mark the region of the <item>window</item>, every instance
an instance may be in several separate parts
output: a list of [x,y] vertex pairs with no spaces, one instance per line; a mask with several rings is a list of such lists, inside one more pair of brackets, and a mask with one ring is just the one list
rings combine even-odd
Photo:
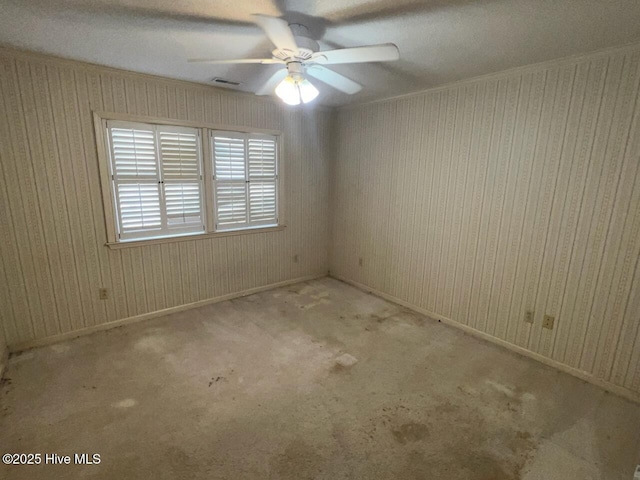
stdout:
[[213,155],[215,204],[216,208],[216,230],[222,230],[270,226],[277,226],[277,144],[274,136],[213,131],[211,135],[211,150]]
[[114,121],[108,121],[107,125],[110,154],[110,162],[118,235],[120,240],[137,239],[205,232],[203,216],[203,180],[199,129],[170,126],[162,126]]
[[[204,128],[101,119],[96,117],[102,127],[99,138],[104,144],[108,159],[101,163],[106,204],[108,218],[113,220],[108,228],[109,243],[136,241],[207,233],[228,232],[278,226],[278,135],[225,131]],[[207,146],[200,139],[209,137]]]

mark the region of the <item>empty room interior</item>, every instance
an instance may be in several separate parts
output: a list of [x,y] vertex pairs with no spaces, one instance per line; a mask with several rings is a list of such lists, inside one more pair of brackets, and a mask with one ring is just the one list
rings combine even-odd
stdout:
[[0,0],[0,479],[223,479],[640,480],[640,2],[636,0],[178,0]]

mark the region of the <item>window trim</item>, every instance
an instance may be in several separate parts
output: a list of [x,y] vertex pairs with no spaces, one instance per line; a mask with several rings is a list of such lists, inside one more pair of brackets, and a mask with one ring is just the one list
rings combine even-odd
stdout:
[[[243,126],[211,123],[159,117],[122,114],[110,112],[93,111],[94,125],[101,186],[103,208],[107,237],[105,245],[113,249],[117,249],[164,243],[249,234],[259,234],[280,231],[286,229],[284,196],[285,186],[285,177],[281,162],[284,157],[283,132],[279,130],[265,129]],[[202,156],[203,189],[205,214],[203,220],[205,224],[205,231],[200,233],[185,233],[172,236],[155,237],[132,240],[118,240],[116,226],[115,199],[113,195],[110,160],[107,149],[108,145],[106,127],[106,121],[141,123],[200,129],[200,144]],[[215,221],[213,182],[213,167],[210,137],[210,131],[225,131],[252,134],[263,134],[276,137],[278,165],[277,192],[277,226],[258,226],[239,229],[214,231]]]
[[[238,225],[225,228],[218,228],[219,222],[218,211],[216,203],[217,197],[217,188],[218,182],[226,183],[226,180],[220,180],[216,176],[214,155],[210,155],[212,174],[212,190],[214,202],[213,214],[214,220],[213,227],[213,231],[218,232],[225,232],[274,227],[279,225],[279,210],[280,204],[279,200],[280,186],[279,180],[280,162],[278,144],[279,146],[279,136],[255,132],[248,133],[244,132],[233,132],[226,130],[208,130],[209,137],[208,139],[210,151],[213,153],[215,137],[224,135],[228,133],[228,138],[242,139],[246,150],[245,163],[244,167],[245,177],[244,179],[246,196],[246,222],[242,225]],[[275,139],[276,148],[275,153],[275,174],[272,179],[275,184],[276,193],[275,200],[275,225],[264,222],[251,222],[250,203],[250,185],[252,181],[250,171],[249,160],[249,139],[261,139],[265,140],[271,140]]]
[[[106,135],[110,181],[112,192],[114,215],[119,242],[136,241],[157,238],[166,238],[183,235],[192,235],[205,233],[208,231],[207,220],[204,210],[205,181],[203,168],[202,129],[182,126],[153,124],[146,122],[134,122],[118,120],[103,120],[103,128],[107,131],[113,128],[136,129],[145,130],[149,128],[154,134],[154,153],[157,159],[157,170],[156,177],[158,185],[159,205],[161,213],[161,226],[162,232],[146,231],[140,230],[134,233],[130,232],[123,232],[120,223],[122,219],[122,213],[117,210],[121,201],[118,190],[119,185],[138,181],[118,178],[115,169],[114,160],[115,154],[112,139],[108,132]],[[196,224],[191,224],[184,226],[171,226],[168,221],[169,220],[166,209],[166,185],[171,184],[171,180],[164,177],[164,159],[161,144],[161,133],[175,133],[196,134],[197,163],[199,180],[201,221]]]

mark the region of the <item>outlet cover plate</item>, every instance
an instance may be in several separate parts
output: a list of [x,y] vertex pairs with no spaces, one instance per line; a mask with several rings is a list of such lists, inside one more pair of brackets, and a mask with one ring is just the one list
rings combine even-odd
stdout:
[[553,329],[554,327],[555,319],[553,316],[549,315],[545,315],[544,318],[543,323],[543,327],[549,329]]

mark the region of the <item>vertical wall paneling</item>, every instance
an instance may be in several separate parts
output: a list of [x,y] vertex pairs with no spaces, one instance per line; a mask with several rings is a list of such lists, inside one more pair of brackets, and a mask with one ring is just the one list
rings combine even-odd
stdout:
[[[564,365],[607,384],[640,394],[640,136],[640,45],[635,45],[580,57],[523,68],[399,98],[342,108],[337,114],[336,152],[332,174],[333,188],[331,273],[338,277],[353,281],[437,315]],[[557,318],[553,330],[541,327],[545,313]],[[526,310],[534,311],[534,324],[522,321]]]
[[[0,49],[0,203],[0,333],[0,340],[10,345],[23,344],[109,322],[301,277],[324,274],[328,271],[329,229],[328,204],[328,150],[332,112],[325,110],[288,109],[271,100],[226,92],[206,86],[125,72],[8,49]],[[196,240],[113,250],[105,246],[106,234],[92,112],[100,111],[188,120],[211,124],[279,130],[283,132],[283,195],[286,227],[283,231]],[[99,300],[98,289],[109,288],[109,300]]]

